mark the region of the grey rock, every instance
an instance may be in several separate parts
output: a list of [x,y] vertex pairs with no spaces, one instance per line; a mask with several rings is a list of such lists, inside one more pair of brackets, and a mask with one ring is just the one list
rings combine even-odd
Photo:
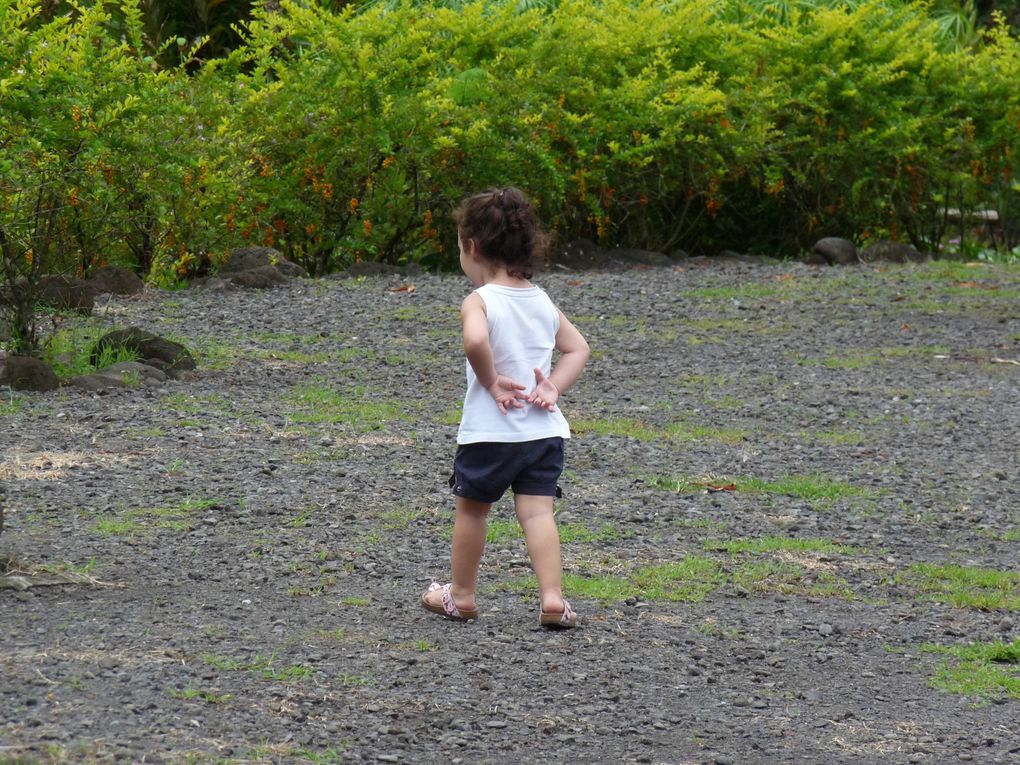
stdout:
[[95,301],[95,291],[92,286],[81,280],[63,275],[46,275],[41,278],[37,285],[38,302],[56,309],[73,311],[82,315],[90,315],[94,307]]
[[54,390],[61,384],[52,369],[44,362],[39,359],[23,356],[11,356],[0,360],[0,387],[8,387],[15,390],[34,391],[44,392]]
[[267,266],[235,272],[225,274],[226,280],[235,286],[252,289],[266,289],[276,287],[286,283],[287,279],[278,269],[272,266]]
[[267,268],[275,268],[283,277],[303,277],[308,275],[305,269],[299,265],[285,259],[281,252],[273,248],[265,247],[244,247],[233,249],[219,269],[220,275],[233,274]]
[[928,256],[919,252],[909,244],[887,240],[881,240],[868,245],[860,254],[860,260],[867,263],[880,262],[891,262],[896,263],[919,262],[926,260]]
[[851,265],[859,262],[857,249],[853,242],[839,237],[826,237],[817,241],[813,246],[811,251],[812,255],[820,257],[822,263],[830,265]]
[[132,387],[139,385],[153,386],[164,382],[168,379],[166,374],[158,368],[138,362],[120,362],[104,368],[94,373],[73,379],[70,384],[77,387],[92,391],[97,391],[109,388]]
[[123,296],[138,294],[144,291],[144,282],[138,275],[121,266],[107,266],[93,270],[89,277],[85,282],[97,294],[105,293]]
[[157,366],[169,376],[174,377],[185,371],[194,370],[197,365],[191,353],[182,345],[135,327],[124,330],[115,330],[103,336],[95,345],[91,353],[92,364],[96,364],[106,349],[113,348],[123,348],[134,352],[141,358],[146,359],[148,366]]

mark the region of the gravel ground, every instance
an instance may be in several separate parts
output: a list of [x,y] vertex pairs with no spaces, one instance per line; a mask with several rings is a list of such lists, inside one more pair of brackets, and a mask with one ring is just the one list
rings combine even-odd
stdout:
[[[4,398],[0,440],[7,517],[0,550],[40,586],[0,590],[0,763],[336,763],[340,762],[873,763],[1019,762],[1018,700],[1005,696],[953,693],[932,685],[938,668],[956,661],[932,648],[1018,638],[1018,579],[1005,580],[991,609],[950,603],[920,564],[1017,572],[1020,452],[1020,271],[946,264],[820,270],[797,264],[748,265],[690,261],[683,268],[548,274],[538,281],[589,338],[594,360],[563,406],[574,428],[559,509],[569,594],[583,621],[574,632],[541,631],[523,543],[506,502],[497,506],[481,578],[479,621],[460,625],[431,616],[417,602],[430,581],[447,577],[452,502],[447,487],[463,379],[458,307],[468,288],[462,277],[428,275],[295,281],[265,292],[147,292],[138,299],[115,298],[97,308],[93,323],[146,329],[186,343],[200,359],[193,379],[95,394],[73,389]],[[46,577],[78,578],[78,584],[42,586]]]

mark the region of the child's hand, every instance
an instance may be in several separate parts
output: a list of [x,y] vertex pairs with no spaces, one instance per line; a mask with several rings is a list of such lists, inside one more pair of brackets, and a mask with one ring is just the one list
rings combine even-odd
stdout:
[[522,392],[526,387],[503,375],[498,375],[495,381],[487,389],[495,401],[501,413],[506,416],[509,408],[524,408],[526,396]]
[[536,368],[535,373],[536,384],[530,395],[527,398],[527,402],[545,410],[552,411],[556,408],[556,405],[560,395],[558,388],[547,378],[544,375],[540,369]]

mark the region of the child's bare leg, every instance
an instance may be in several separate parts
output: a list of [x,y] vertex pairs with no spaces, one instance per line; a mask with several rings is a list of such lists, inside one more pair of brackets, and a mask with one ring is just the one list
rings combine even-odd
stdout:
[[529,554],[539,585],[542,612],[551,613],[563,612],[562,577],[562,565],[558,532],[553,513],[553,498],[548,496],[524,495],[515,495],[515,509],[517,517],[524,531]]
[[[458,608],[472,611],[475,607],[475,593],[478,573],[486,539],[487,529],[487,516],[492,504],[478,502],[460,496],[456,497],[453,539],[451,546],[451,562],[452,584],[450,592]],[[436,592],[426,594],[427,601],[437,604],[441,603],[441,594]]]

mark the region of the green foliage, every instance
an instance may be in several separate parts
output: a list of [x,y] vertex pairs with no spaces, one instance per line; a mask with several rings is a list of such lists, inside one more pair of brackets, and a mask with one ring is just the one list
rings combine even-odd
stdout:
[[[316,274],[362,259],[453,266],[456,250],[448,213],[465,194],[490,185],[514,182],[529,191],[546,223],[563,238],[590,237],[605,245],[795,253],[822,235],[901,238],[934,250],[951,231],[947,209],[996,208],[1007,221],[1020,214],[1020,187],[1014,178],[1020,147],[1019,45],[1002,23],[983,29],[968,3],[941,3],[732,0],[716,3],[646,0],[556,1],[311,3],[288,0],[255,8],[236,41],[196,39],[247,13],[233,2],[197,4],[185,14],[169,2],[96,4],[47,17],[39,0],[0,0],[0,111],[5,115],[0,150],[0,240],[8,283],[44,271],[86,272],[95,262],[123,262],[166,288],[218,264],[225,250],[246,242],[275,246]],[[34,340],[29,308],[14,322],[29,346]],[[172,17],[186,33],[158,23]]]
[[39,0],[0,0],[0,33],[6,44],[0,48],[0,114],[4,114],[0,143],[0,241],[4,279],[20,302],[14,316],[5,317],[15,326],[15,350],[34,351],[38,339],[33,320],[37,281],[44,272],[86,275],[93,266],[110,262],[127,264],[144,276],[164,253],[173,253],[176,261],[183,251],[208,245],[204,188],[210,186],[203,138],[204,122],[215,114],[204,100],[203,78],[188,79],[181,70],[162,70],[146,49],[144,27],[139,10],[132,4],[76,8],[75,13],[44,18]]
[[92,350],[106,330],[101,327],[71,327],[58,330],[48,337],[42,345],[42,357],[50,366],[59,379],[67,379],[86,374],[121,362],[140,361],[138,352],[123,347],[109,346],[103,348],[95,360],[91,358]]

